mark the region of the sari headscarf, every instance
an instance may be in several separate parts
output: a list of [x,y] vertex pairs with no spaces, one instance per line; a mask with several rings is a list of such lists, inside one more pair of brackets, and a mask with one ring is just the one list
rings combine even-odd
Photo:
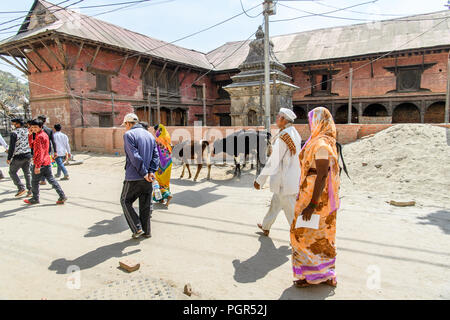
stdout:
[[311,135],[301,150],[299,157],[301,165],[301,173],[300,187],[305,182],[308,173],[315,160],[315,154],[320,148],[324,148],[328,151],[330,163],[330,174],[328,177],[328,187],[330,188],[329,197],[332,211],[337,210],[339,206],[338,191],[340,182],[339,179],[339,172],[338,155],[336,145],[336,127],[332,116],[328,109],[319,106],[308,113],[309,126],[311,133]]
[[[308,115],[311,135],[299,154],[301,169],[301,177],[298,198],[296,203],[294,219],[291,228],[290,236],[293,253],[292,257],[293,271],[294,278],[312,284],[316,284],[326,281],[336,279],[335,268],[336,253],[335,240],[337,210],[339,206],[339,170],[336,145],[336,128],[330,112],[326,108],[320,107],[311,111]],[[306,228],[295,228],[297,219],[303,219],[301,214],[311,201],[314,189],[317,172],[313,166],[315,162],[315,155],[320,148],[325,148],[328,152],[330,162],[327,181],[314,212],[320,216],[318,229]]]
[[172,164],[172,148],[170,135],[164,125],[160,124],[155,126],[156,134],[156,139],[160,161],[159,168],[155,175],[159,185],[164,200],[171,195],[170,190],[170,180]]

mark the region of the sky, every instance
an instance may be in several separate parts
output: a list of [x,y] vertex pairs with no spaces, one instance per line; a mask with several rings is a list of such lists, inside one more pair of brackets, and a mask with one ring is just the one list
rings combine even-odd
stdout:
[[[198,31],[243,12],[242,7],[247,11],[248,16],[244,14],[212,29],[176,43],[178,45],[203,52],[208,52],[230,41],[244,40],[250,37],[263,22],[262,9],[262,0],[242,0],[242,5],[240,0],[156,0],[127,7],[115,12],[105,13],[105,12],[122,6],[101,8],[77,9],[81,6],[86,6],[126,2],[131,0],[85,0],[80,3],[69,7],[91,16],[98,14],[97,18],[146,35],[152,37],[169,42]],[[447,0],[331,0],[310,1],[300,0],[280,0],[277,5],[276,15],[270,17],[271,22],[269,29],[271,35],[279,35],[336,26],[353,24],[437,11],[446,10]],[[23,16],[27,13],[9,13],[13,11],[28,11],[35,0],[1,0],[0,5],[0,30],[22,22],[22,18],[13,22],[5,23],[9,20]],[[363,3],[366,3],[346,10],[328,14],[338,18],[332,18],[317,16],[287,21],[277,21],[306,15],[305,11],[311,13],[326,13],[341,8],[346,8]],[[14,35],[19,26],[6,30],[0,31],[0,39]],[[0,64],[0,70],[7,71],[19,76],[20,72],[11,67]],[[63,7],[80,0],[70,0],[62,4]],[[50,0],[51,3],[58,3],[64,0]]]

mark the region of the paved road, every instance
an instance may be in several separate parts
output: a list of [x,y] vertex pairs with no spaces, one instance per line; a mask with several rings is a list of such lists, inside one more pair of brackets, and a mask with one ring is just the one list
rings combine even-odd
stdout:
[[[373,194],[364,193],[344,185],[342,209],[338,212],[338,249],[337,268],[339,287],[334,290],[324,285],[306,289],[292,288],[288,225],[281,213],[269,238],[260,235],[255,225],[263,217],[270,199],[270,190],[251,190],[254,172],[244,171],[240,180],[227,180],[226,168],[212,167],[212,181],[205,181],[206,169],[201,173],[199,182],[178,179],[180,168],[174,170],[172,188],[174,199],[169,209],[156,206],[153,216],[153,238],[140,241],[132,240],[118,201],[120,195],[123,173],[123,157],[80,154],[76,158],[85,160],[83,165],[69,167],[72,180],[61,183],[70,200],[63,206],[56,206],[57,194],[48,186],[43,186],[41,204],[34,207],[26,207],[22,201],[13,198],[15,191],[9,178],[0,182],[0,299],[75,299],[91,297],[113,283],[126,288],[133,279],[160,279],[173,288],[176,298],[187,298],[181,293],[185,283],[191,283],[194,291],[193,299],[375,299],[450,298],[449,210],[437,207],[393,208]],[[126,256],[142,263],[139,271],[129,274],[118,269],[118,261]],[[70,289],[68,270],[73,266],[80,268],[81,289]],[[5,158],[1,157],[0,166],[5,171]]]

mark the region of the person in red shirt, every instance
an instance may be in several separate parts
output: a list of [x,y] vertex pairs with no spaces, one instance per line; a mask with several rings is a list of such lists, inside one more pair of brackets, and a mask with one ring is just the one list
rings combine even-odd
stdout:
[[44,178],[48,181],[51,186],[55,189],[59,196],[57,204],[64,204],[67,199],[62,189],[52,174],[51,165],[51,160],[48,152],[49,148],[49,137],[43,130],[43,121],[36,119],[30,122],[31,130],[35,135],[34,139],[29,137],[30,146],[33,150],[33,161],[32,184],[32,192],[33,196],[29,199],[24,200],[25,203],[30,204],[35,204],[39,203],[39,182]]

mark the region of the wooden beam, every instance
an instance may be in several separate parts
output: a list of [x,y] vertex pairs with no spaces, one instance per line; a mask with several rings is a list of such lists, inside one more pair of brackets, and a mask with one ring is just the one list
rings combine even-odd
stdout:
[[84,44],[84,43],[82,40],[79,48],[79,49],[75,58],[70,67],[70,68],[74,68],[78,60],[83,48]]
[[130,71],[128,75],[128,77],[131,77],[133,72],[135,68],[139,62],[141,58],[141,56],[138,56],[138,57],[135,63]]
[[141,78],[142,80],[144,76],[150,66],[152,62],[152,58],[151,57],[147,63],[146,67],[144,69],[141,74]]
[[123,68],[128,58],[129,54],[126,54],[126,55],[123,60],[118,70],[117,69],[117,74],[119,74]]
[[64,64],[54,52],[41,40],[40,42],[41,42],[43,46],[47,49],[50,54],[51,55],[55,58],[58,63],[60,63],[63,68],[66,66]]
[[50,71],[53,71],[53,69],[51,65],[47,62],[37,50],[36,48],[31,45],[33,44],[29,44],[30,48],[31,49],[35,52],[38,57],[46,64]]
[[62,56],[64,65],[64,68],[66,68],[68,67],[68,63],[67,58],[62,47],[62,45],[58,38],[54,38],[54,40],[57,45],[58,50],[60,55]]
[[31,58],[23,51],[18,47],[15,48],[20,52],[26,57],[28,61],[30,61],[33,66],[39,71],[37,72],[42,72],[41,70]]
[[95,60],[97,56],[101,46],[99,45],[98,45],[94,54],[88,66],[88,67],[92,66],[95,61]]
[[25,70],[18,66],[13,63],[7,59],[5,58],[1,55],[0,54],[0,59],[4,60],[6,62],[14,67],[25,74],[30,75],[28,74],[32,74],[27,70],[25,72]]
[[28,73],[30,73],[27,66],[25,62],[21,61],[13,55],[8,51],[6,49],[6,51],[10,57],[11,56],[23,69],[23,70],[27,70]]
[[183,83],[186,78],[188,74],[189,72],[190,74],[191,68],[190,68],[188,69],[187,69],[181,81],[180,80],[180,85]]
[[167,61],[163,66],[163,67],[160,72],[159,76],[158,76],[157,80],[158,82],[161,77],[163,73],[164,72],[167,65]]
[[169,82],[173,80],[174,76],[176,75],[179,68],[179,66],[177,66],[173,72],[169,80]]

